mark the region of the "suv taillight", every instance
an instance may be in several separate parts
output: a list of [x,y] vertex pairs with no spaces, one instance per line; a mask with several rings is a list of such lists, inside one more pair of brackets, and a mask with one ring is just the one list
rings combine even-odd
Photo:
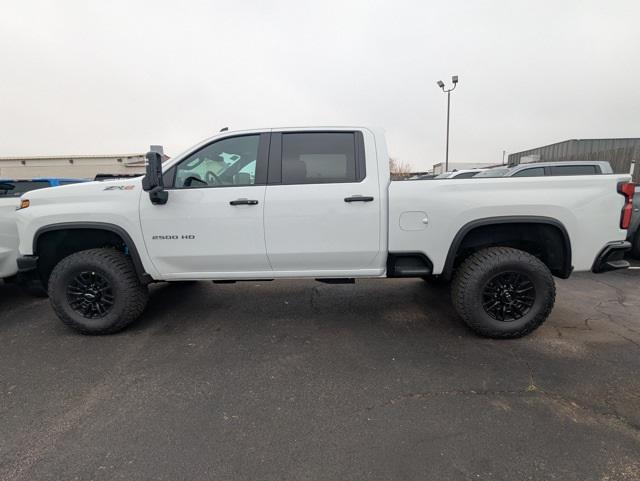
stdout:
[[621,229],[629,229],[633,208],[633,199],[635,191],[635,184],[630,182],[624,183],[618,183],[618,192],[625,197],[625,203],[621,213],[621,217],[620,224]]

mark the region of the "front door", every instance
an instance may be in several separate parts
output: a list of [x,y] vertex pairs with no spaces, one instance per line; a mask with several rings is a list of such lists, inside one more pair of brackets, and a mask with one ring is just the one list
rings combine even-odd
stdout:
[[165,205],[153,205],[145,194],[141,199],[140,214],[146,247],[156,268],[166,278],[210,278],[265,277],[271,270],[266,254],[264,235],[264,218],[266,170],[269,133],[228,137],[217,140],[197,150],[165,173],[166,190],[170,193]]

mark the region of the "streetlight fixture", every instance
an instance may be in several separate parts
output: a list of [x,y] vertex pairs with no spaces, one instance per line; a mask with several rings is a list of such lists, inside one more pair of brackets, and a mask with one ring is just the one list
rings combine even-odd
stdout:
[[445,172],[448,172],[449,143],[449,135],[450,113],[450,94],[456,87],[458,83],[459,79],[457,75],[453,75],[452,78],[453,87],[446,89],[443,81],[441,80],[437,81],[437,85],[447,94],[447,118],[446,141],[446,149],[445,168]]

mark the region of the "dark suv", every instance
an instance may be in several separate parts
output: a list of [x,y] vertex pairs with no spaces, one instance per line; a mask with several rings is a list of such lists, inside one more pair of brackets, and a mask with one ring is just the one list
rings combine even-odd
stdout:
[[24,193],[34,190],[51,187],[73,184],[83,182],[87,182],[87,179],[61,178],[50,178],[41,177],[43,178],[21,179],[4,179],[0,178],[0,197],[19,197]]

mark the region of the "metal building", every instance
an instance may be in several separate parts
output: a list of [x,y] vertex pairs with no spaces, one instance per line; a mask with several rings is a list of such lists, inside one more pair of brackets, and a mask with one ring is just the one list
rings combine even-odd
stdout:
[[548,161],[573,161],[588,160],[609,161],[615,173],[630,173],[632,162],[635,162],[634,182],[640,182],[640,138],[615,138],[613,139],[574,139],[556,143],[521,152],[510,154],[508,158],[508,166],[514,166],[522,163]]
[[[140,175],[144,174],[146,161],[144,152],[135,154],[113,155],[91,155],[57,156],[19,157],[0,157],[0,178],[12,178],[19,179],[39,177],[67,177],[92,179],[99,174],[122,175]],[[149,149],[164,154],[162,146],[152,145]]]

